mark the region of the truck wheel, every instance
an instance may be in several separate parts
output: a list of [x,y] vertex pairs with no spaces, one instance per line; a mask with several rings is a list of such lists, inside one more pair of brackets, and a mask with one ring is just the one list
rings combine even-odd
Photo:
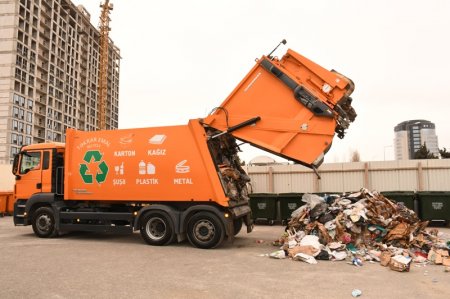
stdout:
[[41,238],[46,238],[56,236],[57,232],[55,228],[55,219],[53,209],[49,207],[40,207],[33,213],[32,220],[32,224],[33,230],[36,235]]
[[234,230],[234,234],[235,236],[239,233],[241,229],[243,224],[243,220],[242,218],[238,218],[233,221]]
[[164,213],[156,211],[150,211],[144,215],[140,225],[140,232],[143,239],[150,245],[154,245],[159,246],[168,244],[173,239],[174,235],[174,231],[173,226],[169,218],[169,216]]
[[210,212],[198,212],[191,217],[188,221],[187,230],[187,236],[190,243],[195,247],[205,249],[214,248],[221,244],[224,238],[224,231],[223,224],[217,216]]

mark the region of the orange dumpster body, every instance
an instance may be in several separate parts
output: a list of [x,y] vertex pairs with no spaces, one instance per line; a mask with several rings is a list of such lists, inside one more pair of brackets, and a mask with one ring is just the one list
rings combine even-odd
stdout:
[[7,211],[7,205],[8,201],[9,193],[4,192],[0,192],[0,216],[3,216]]
[[125,200],[138,202],[161,201],[191,201],[215,202],[222,206],[228,206],[228,198],[226,197],[207,146],[205,130],[198,120],[191,120],[188,125],[94,132],[90,132],[68,129],[66,135],[64,197],[66,200],[121,201]]
[[0,192],[0,215],[11,214],[13,213],[14,207],[14,199],[13,192],[11,191],[2,191],[4,192]]
[[7,200],[6,213],[9,215],[13,215],[14,209],[15,199],[14,194],[12,191],[8,193]]
[[246,120],[256,117],[261,118],[253,125],[245,127],[232,133],[234,137],[240,139],[264,150],[312,168],[320,166],[324,156],[331,146],[335,132],[340,138],[344,138],[344,131],[355,118],[356,114],[351,106],[352,99],[348,96],[354,91],[354,86],[351,80],[336,72],[327,70],[292,50],[288,50],[281,60],[263,56],[218,109],[204,120],[205,124],[223,131]]
[[245,223],[248,232],[252,232],[253,224],[247,186],[251,181],[243,169],[238,154],[237,139],[314,169],[319,167],[335,136],[343,139],[345,131],[356,116],[350,96],[354,88],[353,81],[334,71],[329,71],[290,49],[281,59],[269,55],[262,57],[220,106],[215,107],[205,118],[190,120],[187,125],[88,132],[67,128],[65,143],[44,143],[24,146],[14,159],[13,173],[16,177],[14,212],[14,225],[32,225],[36,235],[43,238],[53,237],[64,231],[85,231],[130,233],[138,229],[143,239],[150,245],[164,245],[187,238],[192,245],[201,248],[215,248],[226,238],[231,241]]

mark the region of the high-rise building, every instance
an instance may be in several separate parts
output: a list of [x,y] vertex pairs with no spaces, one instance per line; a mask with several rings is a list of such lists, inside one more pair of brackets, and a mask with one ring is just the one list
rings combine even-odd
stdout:
[[[83,130],[94,130],[98,128],[99,103],[97,103],[99,59],[99,31],[90,23],[90,15],[84,7],[75,5],[68,0],[8,0],[0,2],[0,163],[10,163],[22,145],[52,141],[65,142],[65,128],[71,127]],[[109,46],[108,73],[108,87],[106,121],[107,130],[118,128],[118,110],[120,51],[110,39]]]
[[436,156],[439,156],[438,138],[435,132],[435,124],[426,120],[408,120],[397,125],[394,129],[395,135],[394,144],[396,160],[402,160],[413,159],[415,153],[419,150],[422,145],[426,144],[427,149]]

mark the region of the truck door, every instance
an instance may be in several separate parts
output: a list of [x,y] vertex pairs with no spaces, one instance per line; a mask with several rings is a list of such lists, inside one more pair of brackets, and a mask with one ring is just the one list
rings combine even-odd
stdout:
[[35,193],[42,192],[42,158],[43,154],[42,151],[30,151],[21,152],[20,164],[16,173],[16,188],[15,192],[16,196],[16,199],[28,199]]
[[50,150],[45,150],[43,151],[42,152],[42,174],[41,178],[42,188],[42,192],[52,192],[52,172],[53,166],[51,165],[53,160],[51,154],[52,156],[52,151]]

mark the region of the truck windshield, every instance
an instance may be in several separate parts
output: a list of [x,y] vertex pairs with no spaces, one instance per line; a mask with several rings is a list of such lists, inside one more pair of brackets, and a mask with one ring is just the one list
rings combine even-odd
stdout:
[[40,152],[23,152],[22,155],[21,163],[20,168],[20,174],[24,174],[30,171],[31,170],[35,170],[40,168],[41,154]]

